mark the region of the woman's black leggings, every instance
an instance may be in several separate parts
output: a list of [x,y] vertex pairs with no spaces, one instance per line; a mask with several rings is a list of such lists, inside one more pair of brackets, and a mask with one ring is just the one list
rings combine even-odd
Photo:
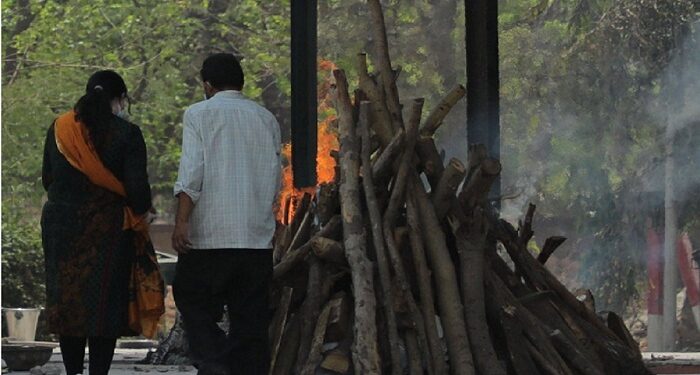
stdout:
[[115,349],[116,342],[116,338],[98,337],[81,337],[61,336],[59,341],[64,364],[66,369],[67,375],[83,374],[86,340],[89,346],[89,371],[90,375],[107,375],[110,368]]

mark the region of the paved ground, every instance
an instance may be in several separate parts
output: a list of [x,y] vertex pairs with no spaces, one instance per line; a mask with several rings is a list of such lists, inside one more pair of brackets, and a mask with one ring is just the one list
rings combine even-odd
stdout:
[[[142,360],[146,355],[148,349],[116,349],[115,355],[112,366],[110,370],[110,375],[123,375],[153,373],[162,373],[184,375],[196,375],[196,369],[190,366],[164,366],[142,365],[136,365],[135,362]],[[54,350],[51,360],[43,368],[47,370],[51,369],[60,370],[61,374],[65,374],[61,358],[60,350],[58,348]],[[6,374],[13,375],[24,375],[31,373],[28,371],[11,371]],[[85,374],[89,374],[86,369]],[[87,357],[85,362],[87,365]]]
[[[162,373],[182,375],[196,375],[196,370],[190,366],[164,366],[138,365],[134,363],[146,357],[147,349],[117,349],[115,355],[112,367],[110,371],[110,375],[122,375],[151,373],[155,374]],[[700,353],[697,352],[693,353],[643,353],[644,359],[651,371],[655,374],[695,374],[700,375]],[[60,370],[63,375],[64,373],[60,352],[58,348],[54,350],[51,360],[44,368]],[[6,374],[15,375],[23,375],[30,374],[29,370],[28,371],[9,372]]]
[[676,352],[672,353],[657,352],[653,353],[643,353],[644,360],[651,372],[655,374],[693,374],[700,375],[700,353],[697,352],[683,353]]

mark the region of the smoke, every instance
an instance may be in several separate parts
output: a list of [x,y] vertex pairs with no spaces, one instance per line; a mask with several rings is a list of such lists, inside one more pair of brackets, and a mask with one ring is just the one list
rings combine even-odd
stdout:
[[[666,136],[672,137],[673,147],[671,153],[675,163],[676,173],[673,177],[674,191],[677,201],[681,204],[698,200],[700,193],[700,21],[691,25],[689,34],[677,50],[663,75],[663,80],[668,83],[668,89],[661,94],[656,107],[661,109],[657,114],[657,122],[664,127]],[[662,173],[663,163],[658,163],[651,178],[658,178]]]

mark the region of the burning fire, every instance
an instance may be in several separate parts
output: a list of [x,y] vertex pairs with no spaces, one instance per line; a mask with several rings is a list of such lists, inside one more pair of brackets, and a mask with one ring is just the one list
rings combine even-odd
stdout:
[[292,221],[295,210],[305,193],[314,195],[319,185],[333,181],[335,177],[336,160],[331,156],[332,152],[339,150],[338,136],[335,127],[336,116],[331,104],[331,97],[330,90],[332,83],[332,71],[337,68],[331,61],[321,60],[319,64],[319,71],[325,74],[326,78],[318,83],[318,113],[319,117],[317,141],[317,186],[300,189],[296,189],[293,185],[293,174],[291,166],[291,144],[283,144],[282,153],[287,162],[282,173],[282,186],[276,211],[276,218],[281,223],[287,225]]

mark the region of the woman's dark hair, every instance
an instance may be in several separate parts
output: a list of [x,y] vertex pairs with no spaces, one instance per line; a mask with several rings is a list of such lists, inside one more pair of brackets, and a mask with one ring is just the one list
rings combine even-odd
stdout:
[[242,68],[239,62],[233,54],[227,53],[218,53],[209,56],[203,63],[201,71],[201,77],[204,82],[209,82],[215,88],[219,90],[229,88],[234,88],[241,89],[244,84],[244,76]]
[[91,141],[99,154],[106,140],[109,122],[113,119],[113,115],[111,103],[113,99],[118,98],[126,97],[128,101],[126,84],[119,74],[111,70],[104,70],[94,73],[87,82],[85,95],[79,99],[74,108],[76,115],[76,120],[84,123],[88,130]]

